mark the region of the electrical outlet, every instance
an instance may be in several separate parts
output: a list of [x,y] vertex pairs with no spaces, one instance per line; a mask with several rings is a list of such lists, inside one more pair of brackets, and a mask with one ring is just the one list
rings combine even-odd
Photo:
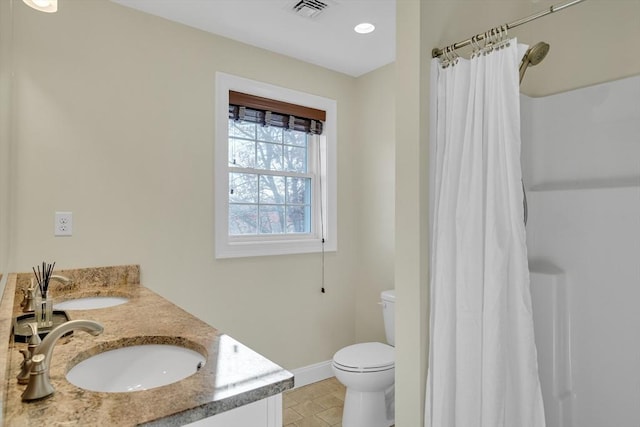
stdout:
[[72,212],[55,212],[54,235],[57,236],[72,236]]

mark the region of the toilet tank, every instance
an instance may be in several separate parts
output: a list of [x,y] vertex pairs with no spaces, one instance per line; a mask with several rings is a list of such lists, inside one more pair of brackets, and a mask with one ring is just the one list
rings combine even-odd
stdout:
[[395,346],[395,290],[382,291],[381,295],[383,314],[386,338],[389,345]]

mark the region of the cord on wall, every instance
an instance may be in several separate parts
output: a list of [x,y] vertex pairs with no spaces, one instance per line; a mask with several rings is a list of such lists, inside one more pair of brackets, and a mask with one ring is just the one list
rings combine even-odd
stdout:
[[322,256],[321,254],[322,260],[322,283],[321,292],[323,293],[327,292],[325,290],[325,252],[324,248],[325,244],[325,240],[323,237],[321,242],[322,248]]
[[325,241],[324,218],[323,194],[322,169],[322,155],[320,147],[320,139],[318,138],[317,142],[318,160],[319,182],[320,217],[321,237],[321,293],[326,293],[325,286]]

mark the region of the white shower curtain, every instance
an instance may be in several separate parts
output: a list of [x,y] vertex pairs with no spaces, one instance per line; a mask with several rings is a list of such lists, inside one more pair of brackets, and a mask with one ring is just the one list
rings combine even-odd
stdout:
[[545,424],[535,349],[523,215],[523,192],[521,184],[519,84],[518,65],[524,49],[511,39],[509,45],[469,60],[459,59],[456,65],[442,68],[435,58],[432,64],[432,125],[435,129],[435,141],[432,145],[435,166],[432,209],[430,342],[425,417],[425,427],[539,427]]

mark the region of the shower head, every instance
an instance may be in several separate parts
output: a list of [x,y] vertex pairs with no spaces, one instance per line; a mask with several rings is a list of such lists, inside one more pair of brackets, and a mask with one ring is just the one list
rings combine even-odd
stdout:
[[543,42],[539,42],[528,49],[524,56],[519,69],[520,75],[520,82],[522,82],[525,72],[529,65],[534,66],[539,64],[545,58],[549,51],[550,47],[549,43]]
[[550,47],[549,43],[543,42],[539,42],[527,50],[526,56],[531,65],[535,66],[539,64],[546,56],[549,51]]

